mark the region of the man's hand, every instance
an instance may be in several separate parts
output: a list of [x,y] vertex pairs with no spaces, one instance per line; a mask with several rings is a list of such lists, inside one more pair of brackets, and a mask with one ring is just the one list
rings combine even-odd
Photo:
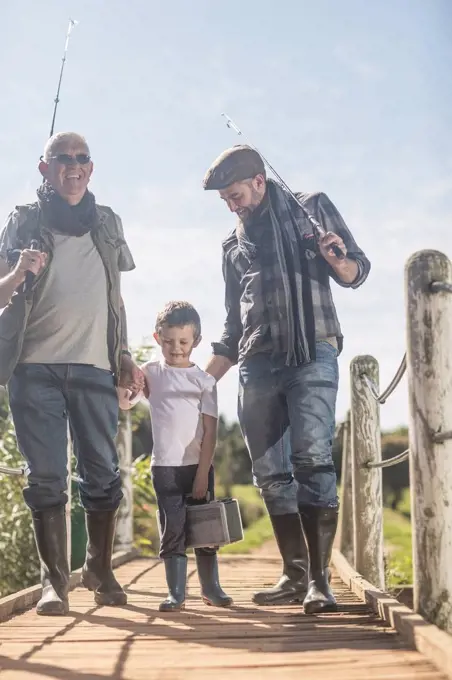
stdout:
[[208,488],[208,472],[204,472],[202,469],[198,468],[193,485],[192,490],[192,495],[194,499],[199,500],[205,499],[207,494]]
[[21,253],[18,261],[13,270],[14,277],[18,286],[25,281],[27,271],[29,271],[36,275],[38,275],[45,266],[47,261],[47,254],[36,250],[24,249]]
[[126,387],[132,391],[132,399],[139,391],[144,390],[145,384],[145,378],[144,374],[141,370],[135,363],[132,358],[125,354],[123,354],[121,358],[121,362],[120,379],[119,383],[122,387]]
[[[347,258],[347,249],[341,237],[332,232],[327,232],[324,236],[319,239],[319,247],[321,254],[334,271],[341,281],[347,284],[352,284],[357,278],[359,274],[359,268],[357,262],[351,258]],[[332,249],[332,245],[336,245],[344,255],[343,259],[338,258]]]
[[218,355],[212,355],[209,360],[205,368],[205,372],[213,376],[217,382],[222,378],[233,365],[233,363],[226,357]]
[[337,246],[343,254],[345,259],[347,253],[347,249],[341,237],[333,232],[328,232],[319,239],[318,243],[320,252],[324,259],[332,266],[342,261],[337,257],[332,248],[333,245]]

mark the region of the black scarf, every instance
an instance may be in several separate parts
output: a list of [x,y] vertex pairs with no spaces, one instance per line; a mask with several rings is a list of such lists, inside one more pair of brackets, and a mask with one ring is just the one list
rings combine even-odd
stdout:
[[78,237],[82,236],[90,231],[97,225],[98,220],[94,195],[87,190],[82,199],[77,205],[71,206],[59,195],[46,180],[37,190],[38,201],[39,207],[43,215],[45,222],[53,232]]
[[281,304],[276,296],[273,302],[274,308],[281,312],[278,323],[280,330],[278,337],[273,339],[277,351],[286,354],[286,365],[301,365],[315,359],[315,325],[311,285],[305,252],[313,247],[312,228],[299,207],[292,198],[279,184],[270,179],[267,182],[267,193],[263,201],[249,220],[239,223],[236,232],[239,248],[250,262],[255,258],[258,250],[259,231],[253,228],[253,222],[267,218],[271,226],[275,253],[272,276],[273,280],[278,282],[277,291],[283,291],[284,303],[283,308],[279,308]]

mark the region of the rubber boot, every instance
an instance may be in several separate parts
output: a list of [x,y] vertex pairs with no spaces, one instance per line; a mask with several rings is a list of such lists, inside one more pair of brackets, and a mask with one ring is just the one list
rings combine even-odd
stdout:
[[299,509],[301,520],[307,543],[310,561],[309,582],[308,591],[304,603],[304,610],[306,614],[311,614],[337,611],[337,605],[330,586],[330,575],[329,564],[338,521],[338,508],[323,508],[314,506],[300,505]]
[[160,604],[159,611],[163,612],[168,611],[179,611],[185,608],[185,596],[187,573],[187,556],[176,555],[164,559],[166,578],[168,589],[168,595],[165,601]]
[[106,606],[119,606],[127,604],[127,596],[115,577],[112,568],[111,562],[116,524],[117,510],[110,511],[91,511],[86,511],[86,524],[88,539],[85,563],[82,569],[81,585],[94,592],[94,597],[96,604]]
[[196,560],[199,579],[201,587],[201,592],[203,600],[206,604],[218,607],[228,607],[233,603],[232,598],[226,595],[222,589],[219,582],[218,562],[217,553],[211,554],[196,554]]
[[299,513],[292,513],[283,515],[274,515],[270,517],[278,547],[283,560],[283,574],[274,587],[254,593],[252,600],[256,605],[284,605],[303,602],[308,588],[308,554],[306,544],[301,525]]
[[36,611],[38,615],[53,616],[62,616],[67,615],[69,610],[68,597],[70,573],[67,554],[67,535],[65,509],[63,505],[55,508],[38,511],[33,511],[32,515],[36,544],[40,560],[41,568],[42,597],[37,604]]

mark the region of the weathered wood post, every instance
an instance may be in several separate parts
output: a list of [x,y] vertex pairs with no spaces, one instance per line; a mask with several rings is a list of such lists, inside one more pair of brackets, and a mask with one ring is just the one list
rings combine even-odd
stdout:
[[339,518],[338,537],[339,550],[352,565],[354,563],[353,544],[353,500],[352,477],[351,443],[350,420],[350,411],[348,411],[342,426],[342,459],[341,482],[340,514]]
[[452,634],[452,396],[452,266],[445,254],[431,250],[416,252],[408,261],[405,270],[407,309],[407,361],[410,413],[410,479],[413,535],[414,609],[432,623]]
[[122,411],[120,414],[117,439],[117,447],[122,485],[123,497],[119,508],[114,545],[114,549],[118,551],[123,550],[128,551],[132,549],[133,545],[133,496],[132,473],[132,432],[131,415],[129,411]]
[[358,356],[353,359],[350,366],[351,382],[351,441],[352,463],[353,513],[354,520],[353,525],[354,567],[361,575],[378,588],[384,589],[383,519],[382,472],[380,468],[368,468],[367,463],[381,463],[381,442],[379,406],[364,378],[365,375],[374,385],[377,391],[379,387],[379,369],[377,360],[371,356]]

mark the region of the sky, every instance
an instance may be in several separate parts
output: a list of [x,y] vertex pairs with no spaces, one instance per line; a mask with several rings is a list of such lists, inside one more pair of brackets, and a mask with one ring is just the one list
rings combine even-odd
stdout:
[[[404,270],[407,259],[419,249],[434,248],[452,257],[452,5],[449,0],[348,0],[240,1],[174,0],[170,3],[147,0],[45,0],[16,0],[2,5],[0,27],[0,151],[0,214],[3,220],[16,204],[33,201],[40,178],[36,167],[49,133],[58,77],[69,17],[78,21],[70,40],[55,131],[74,130],[87,137],[96,167],[90,187],[100,204],[109,204],[122,216],[126,237],[135,259],[137,270],[124,275],[123,284],[131,344],[138,346],[151,336],[157,313],[169,299],[187,299],[199,309],[203,325],[203,340],[193,357],[202,368],[210,355],[210,343],[220,337],[225,317],[220,243],[236,222],[216,193],[202,191],[203,174],[222,150],[241,141],[224,123],[221,113],[226,112],[242,129],[245,139],[258,147],[295,191],[324,191],[338,208],[357,241],[373,264],[369,279],[358,291],[344,290],[331,283],[345,340],[340,360],[341,377],[336,416],[341,420],[349,405],[349,364],[354,355],[371,354],[380,362],[381,388],[387,385],[402,359],[406,344]],[[381,410],[381,424],[387,429],[409,422],[406,380]],[[230,420],[236,419],[237,369],[233,368],[219,384],[220,411]]]

